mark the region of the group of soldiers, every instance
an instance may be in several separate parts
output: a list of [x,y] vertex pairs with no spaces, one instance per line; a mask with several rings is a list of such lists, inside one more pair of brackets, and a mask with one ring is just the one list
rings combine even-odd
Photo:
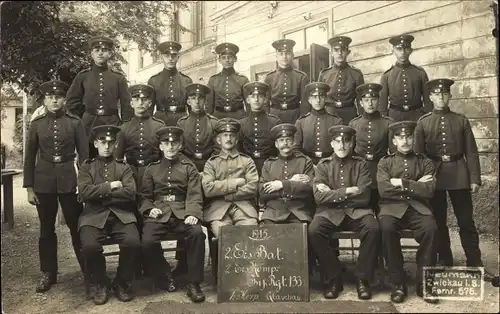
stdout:
[[[399,230],[411,228],[419,245],[417,256],[417,294],[423,297],[422,266],[453,265],[447,221],[446,191],[452,201],[468,266],[482,266],[478,234],[474,224],[471,192],[476,192],[481,184],[477,147],[468,118],[449,110],[451,79],[429,80],[424,69],[410,63],[412,35],[401,35],[390,39],[397,62],[382,75],[381,84],[365,83],[361,71],[348,64],[350,37],[339,36],[329,39],[334,64],[320,73],[318,82],[309,82],[308,75],[292,67],[294,40],[275,40],[277,68],[266,75],[264,82],[251,82],[233,69],[239,48],[233,43],[221,43],[215,49],[224,70],[210,77],[207,85],[196,83],[176,68],[182,45],[168,40],[158,46],[165,68],[149,79],[148,83],[128,86],[124,76],[108,68],[107,62],[113,53],[113,40],[103,37],[92,38],[89,43],[92,67],[79,73],[69,87],[61,81],[50,81],[39,86],[44,95],[44,110],[33,116],[29,129],[24,167],[24,183],[30,204],[36,205],[40,221],[39,253],[42,277],[36,291],[46,291],[57,282],[57,238],[54,225],[59,202],[71,234],[73,246],[82,270],[94,286],[93,300],[97,304],[107,303],[109,287],[102,244],[108,235],[119,243],[120,254],[117,274],[111,285],[118,299],[125,302],[133,299],[132,283],[138,267],[159,287],[167,291],[176,291],[176,274],[186,274],[187,294],[193,302],[203,302],[205,297],[200,287],[203,276],[206,237],[201,228],[204,224],[215,238],[211,240],[216,248],[222,226],[285,223],[308,223],[309,264],[319,263],[326,298],[335,299],[343,289],[337,241],[329,239],[332,233],[341,230],[354,230],[360,234],[361,244],[356,270],[358,298],[366,300],[372,298],[371,283],[378,256],[385,257],[393,286],[391,297],[392,302],[403,302],[407,293]],[[178,245],[184,248],[175,270],[171,270],[161,250],[161,238],[168,233],[180,234]],[[73,168],[76,155],[79,169]]]

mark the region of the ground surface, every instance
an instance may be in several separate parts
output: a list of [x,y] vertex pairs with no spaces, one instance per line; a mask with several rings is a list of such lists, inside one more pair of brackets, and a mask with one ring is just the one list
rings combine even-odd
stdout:
[[[2,232],[1,270],[2,280],[2,306],[4,313],[38,314],[45,313],[92,313],[109,314],[142,313],[146,314],[159,313],[177,313],[182,307],[182,303],[188,304],[189,300],[183,291],[168,294],[161,292],[151,294],[148,290],[146,280],[137,281],[137,298],[131,302],[122,303],[112,297],[106,305],[97,307],[90,301],[86,301],[83,295],[84,291],[76,260],[73,254],[68,229],[64,226],[58,226],[59,246],[59,283],[45,294],[34,293],[34,289],[39,277],[38,250],[38,224],[36,210],[26,202],[25,190],[21,188],[21,178],[17,177],[14,182],[15,228],[11,230]],[[428,305],[415,295],[413,285],[409,286],[409,297],[406,302],[394,307],[401,313],[419,312],[460,313],[499,312],[499,290],[488,283],[485,286],[484,300],[480,302],[454,301],[443,301],[438,305]],[[195,307],[189,306],[189,313],[220,312],[252,313],[272,310],[276,305],[265,310],[262,304],[246,304],[216,305],[216,291],[213,286],[208,264],[206,270],[206,282],[201,286],[207,296],[208,305]],[[283,312],[315,313],[352,312],[348,304],[335,301],[325,301],[322,296],[316,274],[311,283],[311,301],[308,306],[302,305],[283,305]],[[481,248],[486,269],[498,274],[498,242],[490,237],[481,237]],[[379,302],[388,302],[390,292],[387,288],[381,291],[375,287],[373,301],[360,311],[372,312],[391,311],[391,304],[385,305]],[[348,268],[345,289],[338,301],[357,301],[352,275],[353,264],[349,255],[341,255]],[[464,256],[457,232],[452,232],[452,240],[454,253],[458,265],[464,265]],[[112,276],[117,264],[117,259],[111,256],[108,260],[108,271]],[[414,274],[416,266],[411,261],[406,265],[409,273]],[[167,253],[169,260],[174,263],[173,254]],[[414,260],[414,254],[408,254],[408,260]]]

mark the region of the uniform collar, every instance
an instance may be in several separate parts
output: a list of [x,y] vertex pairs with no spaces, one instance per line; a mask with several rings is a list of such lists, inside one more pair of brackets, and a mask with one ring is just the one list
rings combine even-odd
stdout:
[[331,156],[333,160],[340,162],[345,162],[352,159],[352,154],[350,154],[343,158],[339,158],[335,153],[334,151]]
[[311,108],[311,111],[310,111],[312,115],[317,116],[322,116],[326,114],[326,109],[316,110]]
[[371,114],[369,114],[365,112],[361,115],[366,119],[369,120],[373,120],[377,119],[381,117],[381,115],[379,111],[376,111]]
[[95,64],[93,64],[92,69],[99,72],[103,72],[107,70],[109,69],[107,68],[109,68],[107,63],[106,62],[103,66],[99,66]]
[[221,150],[219,154],[220,157],[224,159],[227,159],[228,157],[235,158],[239,156],[240,154],[240,152],[236,149],[229,153],[224,152],[226,151]]
[[346,62],[343,63],[339,65],[335,64],[334,62],[333,67],[335,69],[337,69],[342,70],[347,68],[348,67],[348,63]]
[[189,111],[191,112],[189,114],[196,118],[200,118],[206,116],[206,112],[204,111],[199,112],[197,113],[193,111]]
[[291,65],[285,68],[282,68],[278,66],[277,69],[278,72],[289,72],[293,70],[293,68]]
[[54,119],[59,118],[65,115],[65,112],[63,108],[60,109],[54,112],[52,112],[48,110],[46,110],[47,116]]
[[163,72],[169,75],[174,75],[178,73],[178,69],[176,68],[169,69],[165,68],[164,67]]
[[411,66],[412,65],[410,61],[406,61],[408,62],[402,63],[396,62],[395,65],[396,67],[403,68],[407,68]]
[[228,76],[232,75],[236,73],[235,69],[232,67],[230,68],[223,68],[221,72],[222,73]]
[[450,112],[450,111],[449,107],[445,107],[447,108],[442,108],[444,109],[440,110],[433,109],[433,113],[439,115],[444,115]]
[[398,151],[397,150],[395,154],[397,155],[395,156],[398,156],[404,158],[409,158],[415,155],[414,151],[413,150],[411,151],[407,154],[404,154]]
[[98,155],[97,154],[96,159],[103,162],[104,163],[108,163],[114,160],[114,159],[113,155],[107,157],[103,157],[103,156]]
[[178,155],[173,159],[171,159],[171,160],[164,157],[162,159],[162,163],[163,165],[170,166],[176,164],[179,160],[179,155]]
[[143,121],[149,119],[151,117],[149,113],[145,115],[140,117],[135,115],[134,116],[133,118],[136,120]]
[[263,109],[260,111],[250,111],[249,115],[256,117],[261,117],[266,115],[268,113]]
[[293,159],[295,156],[295,152],[293,152],[288,156],[282,156],[280,153],[278,156],[279,159],[286,160],[288,161]]

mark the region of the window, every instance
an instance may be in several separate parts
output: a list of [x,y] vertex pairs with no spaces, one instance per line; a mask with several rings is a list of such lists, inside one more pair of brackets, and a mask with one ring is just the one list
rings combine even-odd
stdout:
[[139,55],[138,68],[140,69],[150,66],[148,65],[156,64],[159,60],[159,56],[157,52],[155,51],[150,53],[150,52],[139,50]]
[[296,30],[291,31],[284,33],[284,38],[294,40],[296,43],[295,50],[301,50],[308,49],[312,43],[323,45],[328,41],[328,21],[322,21],[322,22],[306,27]]
[[214,2],[206,1],[191,1],[187,3],[187,8],[180,8],[174,15],[174,26],[172,30],[172,38],[182,44],[183,50],[188,49],[194,46],[202,43],[206,40],[214,37],[216,33],[213,26],[210,22],[210,16],[216,11],[216,6]]
[[216,5],[214,2],[204,1],[197,1],[196,5],[196,13],[197,17],[196,22],[196,28],[197,30],[195,43],[200,44],[204,41],[210,39],[216,35],[216,33],[214,30],[214,25],[210,21],[210,17],[216,10]]

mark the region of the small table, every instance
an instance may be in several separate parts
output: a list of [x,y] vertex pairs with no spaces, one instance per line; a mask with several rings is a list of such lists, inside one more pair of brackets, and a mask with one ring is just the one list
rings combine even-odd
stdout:
[[4,214],[2,218],[3,227],[6,231],[14,227],[13,199],[13,176],[23,173],[21,170],[11,169],[1,169],[1,183],[3,186],[3,196]]

